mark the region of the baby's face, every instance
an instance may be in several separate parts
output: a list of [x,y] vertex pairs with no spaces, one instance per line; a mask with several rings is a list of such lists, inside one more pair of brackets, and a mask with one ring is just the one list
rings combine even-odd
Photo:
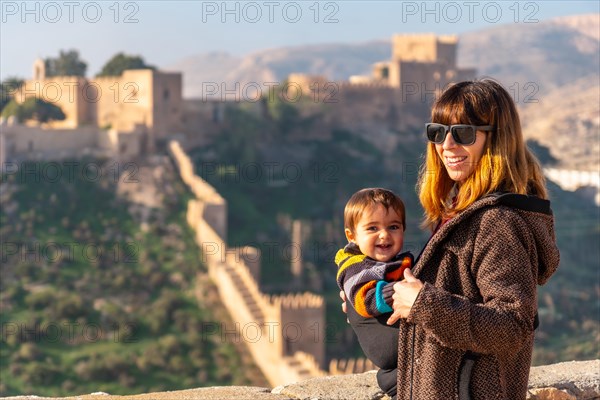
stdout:
[[401,216],[392,208],[386,209],[382,204],[376,204],[365,209],[353,232],[349,229],[345,229],[346,236],[348,240],[357,244],[362,253],[375,260],[383,262],[387,262],[400,252],[403,245],[404,233],[404,229]]

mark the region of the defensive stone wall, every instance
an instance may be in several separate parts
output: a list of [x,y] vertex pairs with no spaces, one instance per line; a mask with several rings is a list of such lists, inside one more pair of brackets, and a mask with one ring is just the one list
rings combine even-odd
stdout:
[[92,126],[87,126],[76,128],[47,129],[43,126],[30,126],[2,121],[0,125],[0,164],[11,162],[29,160],[41,161],[46,160],[54,161],[69,158],[78,158],[86,154],[98,157],[124,157],[129,159],[138,156],[141,152],[141,138],[144,133],[136,129],[128,132],[124,132],[113,129],[105,130]]
[[311,293],[291,294],[272,296],[262,293],[258,284],[260,251],[250,247],[228,249],[226,240],[227,230],[227,203],[213,187],[194,173],[193,164],[178,142],[172,140],[167,147],[183,180],[196,197],[188,202],[187,222],[194,229],[202,260],[208,267],[209,275],[216,285],[223,303],[231,315],[235,325],[234,329],[246,344],[255,361],[270,383],[275,386],[327,374],[323,369],[325,362],[324,336],[325,332],[325,305],[322,297]]
[[47,130],[40,127],[29,126],[17,124],[5,124],[1,128],[1,135],[5,136],[6,155],[24,155],[28,154],[33,158],[43,159],[43,154],[54,155],[61,159],[71,154],[75,154],[85,149],[90,149],[98,147],[97,139],[98,131],[95,127],[87,127],[75,130],[73,129],[65,129]]

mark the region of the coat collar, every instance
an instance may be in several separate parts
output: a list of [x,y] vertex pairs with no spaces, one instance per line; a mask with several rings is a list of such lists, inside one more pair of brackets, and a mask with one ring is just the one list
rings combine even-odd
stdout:
[[552,215],[549,201],[538,197],[504,192],[497,192],[485,196],[476,201],[466,209],[442,225],[431,237],[415,261],[415,266],[413,272],[417,277],[424,264],[419,262],[420,258],[428,259],[436,250],[437,244],[446,239],[454,228],[464,220],[468,218],[480,210],[484,208],[502,205],[512,208],[549,215]]

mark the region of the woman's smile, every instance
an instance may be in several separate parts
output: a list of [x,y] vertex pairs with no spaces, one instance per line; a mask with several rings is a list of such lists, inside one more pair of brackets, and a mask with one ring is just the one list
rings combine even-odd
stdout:
[[467,156],[445,156],[446,163],[445,164],[449,167],[456,167],[458,166],[468,158]]

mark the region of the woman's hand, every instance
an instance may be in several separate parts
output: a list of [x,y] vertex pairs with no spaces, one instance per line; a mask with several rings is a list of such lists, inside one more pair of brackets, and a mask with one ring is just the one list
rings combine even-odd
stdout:
[[[339,295],[343,302],[342,303],[342,311],[347,314],[347,306],[346,297],[344,291],[340,291]],[[348,317],[347,319],[346,317],[346,322],[349,323]]]
[[393,307],[393,313],[388,320],[386,324],[391,325],[401,318],[407,318],[414,303],[419,293],[423,286],[423,283],[415,277],[410,269],[406,269],[404,272],[404,280],[394,284]]

